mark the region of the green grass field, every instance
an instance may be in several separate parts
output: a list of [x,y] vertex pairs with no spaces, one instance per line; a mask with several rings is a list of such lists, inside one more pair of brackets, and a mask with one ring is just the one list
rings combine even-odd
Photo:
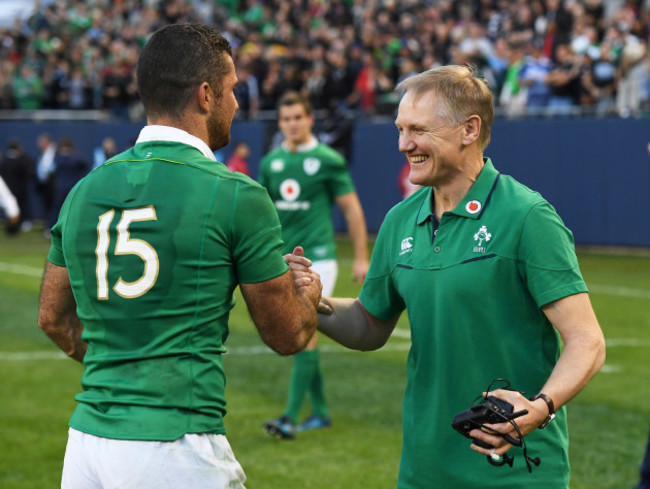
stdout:
[[[281,413],[284,406],[291,359],[279,357],[263,346],[240,299],[231,317],[230,352],[226,355],[228,414],[225,419],[230,443],[248,475],[248,489],[341,488],[391,489],[395,486],[401,443],[401,398],[405,381],[405,363],[409,343],[405,319],[384,349],[371,353],[349,352],[323,337],[321,344],[327,391],[334,424],[331,429],[306,433],[291,442],[274,440],[262,431],[262,422]],[[631,489],[636,482],[650,422],[650,312],[650,257],[583,253],[579,254],[584,276],[592,291],[592,301],[608,341],[606,365],[587,388],[569,404],[569,422],[571,438],[572,489]],[[78,391],[82,366],[64,357],[37,327],[37,309],[40,278],[49,243],[36,231],[11,240],[0,233],[0,373],[2,380],[0,398],[0,487],[4,489],[56,488],[60,483],[60,473],[67,435],[67,421],[74,407],[73,395]],[[340,241],[341,266],[336,296],[357,296],[359,288],[350,282],[350,243]]]

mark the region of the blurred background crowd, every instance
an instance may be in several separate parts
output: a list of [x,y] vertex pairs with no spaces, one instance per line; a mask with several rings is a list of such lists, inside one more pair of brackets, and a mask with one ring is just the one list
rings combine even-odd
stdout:
[[0,29],[0,109],[41,109],[102,110],[114,118],[140,119],[144,117],[138,99],[134,75],[138,53],[152,32],[165,24],[183,21],[198,21],[218,25],[233,45],[239,80],[240,119],[270,118],[280,95],[289,88],[307,93],[316,110],[324,114],[350,111],[355,117],[392,115],[395,107],[394,85],[409,75],[440,64],[471,62],[479,66],[494,92],[499,115],[512,117],[544,115],[576,115],[634,117],[650,114],[650,0],[218,0],[36,0],[26,13]]

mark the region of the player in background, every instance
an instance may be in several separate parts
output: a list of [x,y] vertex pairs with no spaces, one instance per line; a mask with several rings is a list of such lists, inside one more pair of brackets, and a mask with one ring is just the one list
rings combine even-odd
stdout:
[[[339,206],[344,216],[354,249],[353,279],[358,283],[363,282],[368,268],[367,249],[367,232],[364,214],[343,156],[325,144],[318,141],[312,131],[314,116],[309,101],[296,92],[287,92],[278,102],[278,124],[284,139],[281,145],[264,156],[259,167],[259,182],[266,187],[280,217],[285,253],[290,253],[294,246],[303,246],[305,256],[313,261],[313,269],[320,275],[323,286],[323,295],[331,294],[335,286],[338,270],[333,225],[331,215],[334,203]],[[295,355],[291,375],[287,405],[282,416],[264,423],[267,433],[285,439],[293,439],[297,431],[329,427],[331,422],[325,396],[316,334],[305,350]],[[308,393],[312,406],[311,416],[297,424],[302,403]]]
[[302,350],[313,334],[321,285],[316,274],[308,274],[299,289],[282,256],[279,218],[265,189],[245,175],[233,173],[216,161],[213,151],[228,144],[232,119],[238,106],[234,93],[237,82],[230,44],[213,28],[197,24],[172,24],[156,32],[141,51],[137,67],[138,90],[147,114],[147,126],[142,129],[134,147],[96,168],[72,189],[51,232],[52,243],[41,289],[38,325],[71,357],[83,363],[82,390],[75,398],[78,403],[71,419],[62,477],[63,489],[97,489],[111,487],[214,489],[244,487],[245,476],[225,437],[225,377],[223,359],[234,290],[238,284],[263,342],[282,355]]

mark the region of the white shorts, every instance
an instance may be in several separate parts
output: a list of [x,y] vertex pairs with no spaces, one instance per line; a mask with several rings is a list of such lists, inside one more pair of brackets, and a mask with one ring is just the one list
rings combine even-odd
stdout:
[[338,272],[338,264],[335,259],[314,261],[313,260],[311,268],[319,274],[323,286],[322,295],[330,297],[332,296],[336,283]]
[[213,434],[188,434],[172,442],[120,440],[95,436],[70,428],[64,463],[61,487],[65,489],[172,489],[244,489],[245,475],[241,466],[237,461],[225,436]]

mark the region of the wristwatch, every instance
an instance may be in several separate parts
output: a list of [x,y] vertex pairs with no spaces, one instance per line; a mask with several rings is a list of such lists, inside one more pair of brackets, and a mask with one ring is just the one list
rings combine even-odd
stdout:
[[538,428],[543,429],[547,427],[556,416],[554,404],[552,399],[547,395],[543,393],[538,393],[538,394],[530,398],[530,401],[534,401],[538,399],[544,400],[548,407],[549,413],[547,417],[541,424]]

